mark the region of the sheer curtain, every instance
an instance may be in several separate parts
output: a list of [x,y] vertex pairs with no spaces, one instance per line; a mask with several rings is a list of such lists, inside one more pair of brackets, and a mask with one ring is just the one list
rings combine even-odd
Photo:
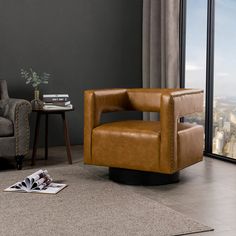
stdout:
[[[179,33],[180,11],[180,0],[143,0],[143,88],[175,88],[179,87],[180,81],[180,69],[179,64],[180,60],[179,51]],[[158,118],[158,114],[148,113],[144,113],[144,120],[155,120]]]

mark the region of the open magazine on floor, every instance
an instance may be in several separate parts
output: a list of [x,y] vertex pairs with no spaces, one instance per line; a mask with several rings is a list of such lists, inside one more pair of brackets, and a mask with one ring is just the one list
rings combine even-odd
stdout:
[[29,176],[26,177],[23,181],[19,182],[16,183],[5,189],[4,191],[11,192],[21,192],[40,193],[55,194],[57,193],[67,186],[66,184],[56,183],[52,182],[52,179],[49,174],[47,170],[39,170]]

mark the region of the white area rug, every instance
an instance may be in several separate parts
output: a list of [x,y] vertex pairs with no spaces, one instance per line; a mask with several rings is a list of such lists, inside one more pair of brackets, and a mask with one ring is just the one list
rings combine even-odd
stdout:
[[[67,165],[59,167],[51,167],[47,168],[55,182],[62,182],[70,185],[56,195],[25,193],[18,193],[0,192],[0,235],[8,236],[12,235],[16,236],[29,235],[71,236],[76,235],[87,236],[126,235],[131,236],[146,235],[150,236],[175,235],[180,235],[213,230],[209,227],[201,224],[169,208],[130,190],[125,185],[121,185],[105,180],[74,164],[71,166]],[[0,172],[0,186],[1,190],[18,181],[35,171],[35,168],[31,170]]]

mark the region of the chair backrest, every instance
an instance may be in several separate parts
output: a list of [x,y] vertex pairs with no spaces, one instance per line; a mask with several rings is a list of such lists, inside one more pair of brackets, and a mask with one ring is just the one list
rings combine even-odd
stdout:
[[143,112],[147,111],[148,112],[160,112],[161,94],[158,89],[128,89],[127,92],[129,100],[130,106],[133,110],[135,110]]
[[7,84],[6,80],[0,80],[0,97],[1,101],[3,99],[8,99],[9,98],[8,93]]

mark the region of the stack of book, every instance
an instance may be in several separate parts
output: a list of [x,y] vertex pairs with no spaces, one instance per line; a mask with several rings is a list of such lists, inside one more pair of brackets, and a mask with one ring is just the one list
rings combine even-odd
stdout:
[[50,110],[56,109],[55,110],[59,109],[63,109],[67,110],[68,109],[72,109],[73,107],[70,101],[69,96],[68,94],[44,94],[43,96],[43,100],[44,104],[43,109]]

